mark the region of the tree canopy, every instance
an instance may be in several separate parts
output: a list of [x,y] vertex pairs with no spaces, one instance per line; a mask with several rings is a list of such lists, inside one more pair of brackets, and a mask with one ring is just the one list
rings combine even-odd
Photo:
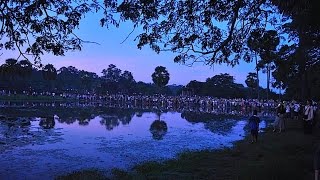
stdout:
[[189,58],[195,61],[202,60],[208,63],[227,63],[235,66],[240,59],[246,56],[246,49],[243,45],[246,41],[251,31],[260,28],[266,29],[268,24],[278,28],[286,23],[288,18],[293,18],[293,24],[286,29],[295,29],[293,25],[301,25],[310,31],[318,31],[319,19],[306,17],[318,17],[319,13],[315,0],[292,0],[284,2],[279,0],[247,0],[229,1],[219,0],[213,1],[191,0],[180,1],[172,0],[142,0],[128,1],[106,0],[102,2],[95,0],[40,1],[32,0],[26,1],[11,0],[7,1],[0,1],[0,7],[1,11],[0,18],[1,29],[0,33],[1,41],[0,48],[11,49],[18,49],[22,56],[30,54],[37,58],[45,52],[62,55],[69,50],[80,50],[82,43],[86,42],[73,33],[78,28],[80,21],[88,12],[102,11],[104,15],[100,21],[102,26],[118,25],[123,21],[131,21],[135,27],[142,27],[143,32],[137,37],[138,43],[138,48],[148,45],[157,52],[164,50],[169,50],[177,53],[175,62],[186,62]]
[[167,85],[170,79],[170,75],[166,68],[162,66],[157,66],[155,69],[154,73],[150,76],[152,76],[152,80],[154,83],[156,85],[161,88],[162,88]]

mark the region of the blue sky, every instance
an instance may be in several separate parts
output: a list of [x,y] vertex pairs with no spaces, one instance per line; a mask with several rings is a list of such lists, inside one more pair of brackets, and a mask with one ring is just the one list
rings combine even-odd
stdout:
[[[94,72],[101,76],[101,70],[107,68],[109,64],[115,64],[118,68],[132,72],[136,81],[152,82],[151,75],[157,65],[166,66],[170,74],[170,79],[169,84],[177,84],[185,85],[192,80],[204,81],[209,77],[222,73],[228,73],[234,76],[237,83],[241,83],[245,85],[245,80],[248,72],[255,72],[254,63],[250,63],[240,62],[239,66],[232,67],[224,65],[216,65],[213,67],[207,66],[202,63],[196,63],[191,67],[173,62],[174,54],[170,52],[162,52],[158,54],[153,51],[146,46],[140,50],[136,46],[137,42],[133,40],[139,32],[137,29],[125,42],[123,42],[132,30],[133,28],[131,23],[122,23],[119,28],[111,27],[109,29],[100,26],[99,21],[101,16],[94,14],[88,14],[82,22],[76,34],[84,40],[96,42],[100,44],[84,44],[82,51],[67,52],[65,56],[61,57],[50,55],[43,55],[42,60],[43,64],[52,63],[57,69],[63,66],[74,66],[79,69]],[[2,64],[6,58],[17,57],[17,52],[5,52],[4,55],[0,56],[0,63]],[[260,76],[260,86],[266,87],[266,75],[261,73]]]

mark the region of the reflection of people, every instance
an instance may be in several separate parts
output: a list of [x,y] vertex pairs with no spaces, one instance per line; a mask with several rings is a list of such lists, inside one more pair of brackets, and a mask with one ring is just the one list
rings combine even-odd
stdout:
[[258,133],[259,127],[260,119],[257,115],[257,110],[254,110],[253,113],[253,117],[252,115],[249,119],[249,125],[252,138],[252,143],[257,142],[258,137]]

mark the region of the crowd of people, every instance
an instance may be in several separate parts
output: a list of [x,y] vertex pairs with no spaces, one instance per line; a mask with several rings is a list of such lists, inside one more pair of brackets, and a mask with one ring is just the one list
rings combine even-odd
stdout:
[[[307,100],[305,104],[302,104],[296,101],[287,101],[280,102],[275,108],[275,120],[273,124],[273,132],[278,132],[280,133],[286,131],[286,122],[290,120],[295,121],[301,120],[303,125],[303,130],[304,134],[312,134],[313,129],[316,129],[316,127],[320,127],[320,121],[319,123],[320,115],[320,109],[319,104],[311,100]],[[258,140],[258,136],[260,119],[257,115],[257,110],[253,110],[253,115],[249,118],[248,123],[250,130],[252,139],[251,143],[256,143]],[[314,158],[314,166],[315,180],[319,180],[320,166],[320,144],[315,151]]]

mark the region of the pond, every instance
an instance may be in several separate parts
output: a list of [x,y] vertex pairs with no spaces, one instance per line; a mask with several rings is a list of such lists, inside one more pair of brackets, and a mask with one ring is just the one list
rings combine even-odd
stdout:
[[[214,114],[206,112],[188,111],[176,111],[156,109],[140,109],[117,107],[106,107],[98,105],[90,106],[40,106],[9,106],[1,107],[0,116],[0,179],[52,179],[56,176],[82,169],[95,168],[108,172],[113,168],[128,169],[139,163],[147,161],[161,161],[172,158],[184,151],[190,151],[231,147],[235,141],[243,139],[246,134],[247,115],[241,116]],[[263,117],[261,127],[267,127],[268,117]]]

